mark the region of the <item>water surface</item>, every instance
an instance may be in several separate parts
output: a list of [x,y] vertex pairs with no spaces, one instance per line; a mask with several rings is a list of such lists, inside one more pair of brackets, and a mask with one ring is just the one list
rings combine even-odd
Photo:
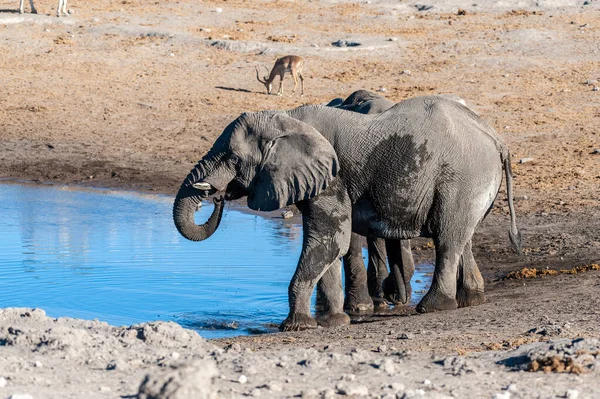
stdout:
[[[197,330],[206,338],[276,331],[276,325],[286,317],[288,312],[287,287],[295,269],[302,245],[301,225],[279,218],[267,218],[243,212],[230,206],[226,207],[220,227],[211,238],[201,243],[188,241],[179,235],[172,222],[172,197],[107,190],[76,190],[67,186],[46,186],[2,183],[0,190],[0,307],[41,307],[52,317],[65,316],[92,319],[96,318],[114,325],[124,325],[155,320],[172,320]],[[212,210],[212,204],[206,204],[197,214],[198,221],[206,221]]]

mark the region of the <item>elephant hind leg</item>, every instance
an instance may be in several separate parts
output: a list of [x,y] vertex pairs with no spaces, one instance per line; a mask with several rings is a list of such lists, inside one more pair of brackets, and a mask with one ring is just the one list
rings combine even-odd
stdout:
[[472,244],[470,239],[465,246],[460,261],[457,285],[457,293],[456,297],[459,307],[475,306],[485,303],[484,286],[483,278],[475,261],[472,251]]
[[431,287],[428,292],[421,300],[416,309],[419,313],[425,313],[439,311],[456,309],[458,305],[456,298],[457,286],[457,279],[458,267],[464,244],[458,245],[455,243],[436,240],[436,265]]
[[396,306],[406,304],[410,301],[412,292],[411,281],[414,274],[414,262],[410,245],[410,240],[386,240],[385,243],[390,266],[391,273],[384,283],[384,289],[386,297]]
[[362,255],[362,236],[352,232],[349,250],[343,258],[343,262],[345,274],[345,294],[344,311],[351,315],[359,315],[372,314],[374,309],[374,305],[368,290],[367,285],[368,277]]
[[384,282],[389,275],[386,260],[387,256],[385,244],[385,240],[376,238],[369,237],[367,239],[368,251],[368,265],[367,269],[368,283],[368,292],[377,308],[387,308],[388,304],[385,298]]

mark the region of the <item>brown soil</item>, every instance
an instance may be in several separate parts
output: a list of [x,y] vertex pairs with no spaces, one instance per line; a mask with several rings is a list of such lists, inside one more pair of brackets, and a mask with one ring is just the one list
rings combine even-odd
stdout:
[[[103,0],[70,3],[75,15],[65,18],[23,15],[0,9],[0,41],[4,47],[0,63],[0,178],[148,190],[174,194],[183,178],[231,120],[244,111],[287,109],[346,96],[356,89],[381,90],[395,102],[416,95],[451,93],[459,95],[501,133],[511,149],[518,221],[526,242],[522,257],[512,252],[507,239],[508,209],[503,190],[491,215],[482,223],[474,238],[474,254],[486,279],[488,302],[481,306],[434,314],[415,315],[413,309],[361,320],[345,328],[216,340],[217,346],[238,343],[256,351],[284,348],[361,348],[376,351],[381,345],[418,352],[456,353],[509,348],[548,337],[527,332],[541,325],[559,326],[554,337],[600,337],[600,271],[560,273],[539,279],[523,279],[534,270],[566,270],[600,263],[600,102],[598,58],[600,38],[597,1],[585,5],[510,7],[510,2],[473,5],[469,2],[437,3],[431,11],[418,12],[413,4],[380,1],[353,3],[236,0],[139,2]],[[254,68],[271,67],[276,57],[293,53],[305,57],[306,96],[290,98],[291,78],[285,77],[285,97],[269,96],[255,78]],[[415,241],[417,259],[433,259],[432,250],[424,239]],[[359,47],[335,48],[329,44],[342,38],[364,43]],[[37,4],[40,11],[51,13],[54,1]],[[216,40],[225,40],[231,51],[210,45]],[[403,332],[410,339],[396,339]]]

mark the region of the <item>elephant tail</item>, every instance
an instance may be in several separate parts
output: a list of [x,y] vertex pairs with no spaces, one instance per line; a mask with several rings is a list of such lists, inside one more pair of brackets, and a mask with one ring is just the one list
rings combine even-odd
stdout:
[[510,156],[510,153],[507,148],[506,150],[501,152],[505,172],[508,202],[510,215],[510,224],[509,237],[514,250],[520,255],[522,254],[523,239],[521,233],[517,228],[515,210],[514,211],[513,195],[512,172]]

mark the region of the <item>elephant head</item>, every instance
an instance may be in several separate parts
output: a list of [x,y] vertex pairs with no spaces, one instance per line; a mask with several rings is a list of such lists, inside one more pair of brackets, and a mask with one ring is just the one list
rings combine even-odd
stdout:
[[209,151],[190,172],[182,184],[176,197],[173,210],[174,223],[181,234],[190,240],[201,241],[211,236],[218,227],[223,207],[223,201],[217,201],[213,213],[204,225],[195,225],[194,213],[201,200],[217,193],[223,193],[225,201],[246,197],[249,208],[261,211],[270,211],[316,196],[328,186],[338,173],[338,160],[332,145],[315,129],[281,112],[265,111],[257,113],[245,113],[228,125]]

